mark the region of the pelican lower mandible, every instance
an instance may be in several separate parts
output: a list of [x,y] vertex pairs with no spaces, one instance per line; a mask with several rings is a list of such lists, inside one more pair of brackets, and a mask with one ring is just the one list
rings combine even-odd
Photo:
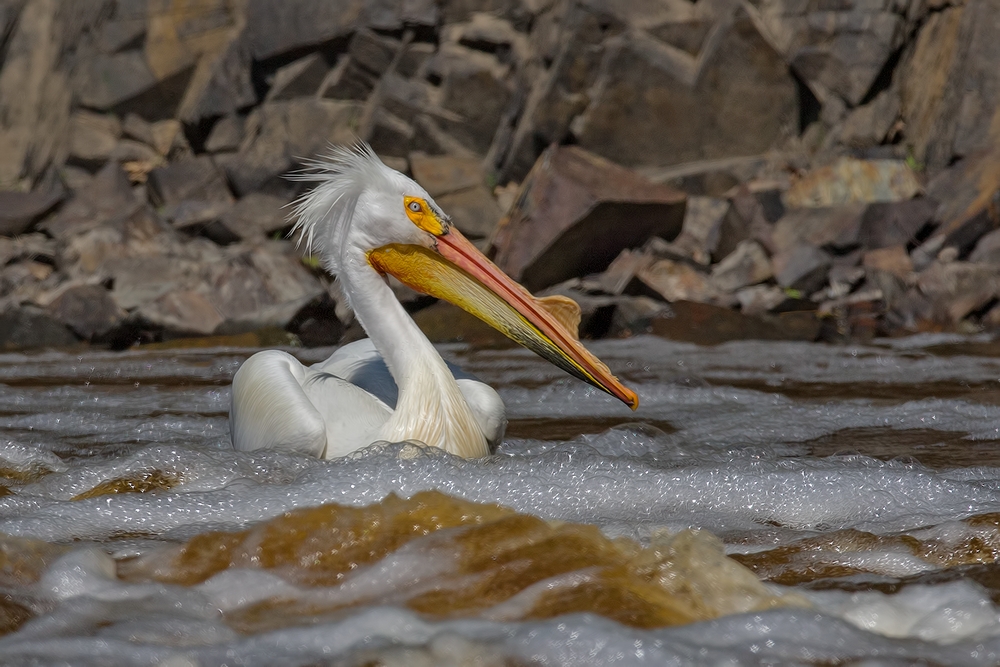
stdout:
[[503,402],[493,389],[445,362],[398,302],[387,282],[389,274],[415,290],[457,305],[569,373],[636,408],[639,399],[581,344],[576,333],[581,315],[577,303],[565,297],[536,298],[492,264],[452,224],[423,188],[406,176],[384,165],[366,144],[335,150],[312,164],[312,171],[299,177],[318,184],[295,204],[296,230],[301,232],[309,249],[317,251],[324,269],[337,276],[356,317],[370,338],[340,348],[327,360],[307,368],[284,351],[260,351],[245,362],[233,377],[230,422],[234,448],[244,451],[268,448],[300,452],[326,458],[342,456],[377,441],[417,440],[464,457],[482,457],[502,439],[506,421]]

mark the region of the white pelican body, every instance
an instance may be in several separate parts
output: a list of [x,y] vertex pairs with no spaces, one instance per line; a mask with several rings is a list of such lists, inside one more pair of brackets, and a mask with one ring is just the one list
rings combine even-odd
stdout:
[[297,204],[296,215],[309,246],[317,245],[324,268],[337,275],[357,318],[371,338],[339,348],[328,360],[307,368],[285,352],[264,351],[249,358],[234,376],[230,417],[233,445],[240,451],[274,448],[333,459],[379,441],[417,440],[465,457],[484,457],[502,437],[506,422],[503,403],[493,389],[447,365],[396,299],[384,276],[391,274],[414,289],[458,305],[573,374],[636,407],[637,399],[575,338],[580,312],[573,301],[560,297],[536,299],[502,273],[454,228],[421,186],[381,163],[368,146],[335,150],[328,162],[317,162],[318,173],[310,177],[320,184]]

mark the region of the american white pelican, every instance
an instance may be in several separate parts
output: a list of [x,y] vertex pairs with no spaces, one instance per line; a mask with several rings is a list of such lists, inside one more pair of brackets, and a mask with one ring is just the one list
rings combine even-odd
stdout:
[[412,288],[461,307],[573,375],[637,408],[637,395],[622,385],[576,338],[580,315],[578,304],[562,296],[536,299],[483,256],[451,223],[423,188],[402,174],[385,166],[366,144],[351,148],[336,148],[302,178],[319,184],[296,204],[297,227],[309,247],[317,250],[324,268],[338,277],[356,316],[371,338],[341,347],[326,361],[306,368],[284,351],[261,351],[246,361],[233,378],[230,420],[233,445],[240,451],[274,448],[329,458],[342,456],[378,440],[399,441],[414,439],[465,457],[482,457],[502,439],[506,423],[504,405],[495,390],[447,365],[395,297],[385,278],[390,274]]

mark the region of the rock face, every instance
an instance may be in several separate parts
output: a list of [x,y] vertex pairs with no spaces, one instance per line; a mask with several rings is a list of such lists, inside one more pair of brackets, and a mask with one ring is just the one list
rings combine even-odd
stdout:
[[672,239],[680,233],[684,215],[684,195],[669,187],[655,184],[579,148],[551,148],[538,162],[523,184],[514,207],[494,236],[495,260],[498,266],[530,289],[540,289],[572,277],[605,269],[622,249],[639,245],[652,235]]
[[[650,332],[703,342],[745,336],[840,339],[952,328],[963,331],[1000,329],[996,268],[1000,255],[1000,0],[661,0],[637,2],[586,0],[117,0],[0,0],[0,344],[7,348],[87,342],[116,347],[189,335],[215,335],[278,327],[310,344],[332,344],[358,330],[335,283],[282,237],[292,228],[289,204],[304,193],[303,183],[288,177],[333,145],[366,140],[386,163],[420,182],[462,232],[529,288],[570,296],[582,304],[584,337]],[[421,320],[441,331],[460,325],[453,309],[435,306]],[[409,310],[426,308],[432,301],[394,284]]]

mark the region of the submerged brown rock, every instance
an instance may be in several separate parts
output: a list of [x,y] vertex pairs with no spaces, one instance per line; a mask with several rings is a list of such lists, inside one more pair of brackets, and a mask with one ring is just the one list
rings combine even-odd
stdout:
[[[593,612],[635,627],[659,627],[709,619],[726,614],[800,603],[798,599],[773,595],[748,571],[724,555],[720,540],[700,530],[656,537],[646,549],[626,538],[609,539],[593,526],[548,521],[492,504],[474,503],[429,490],[405,500],[391,494],[379,504],[356,508],[332,504],[292,511],[243,532],[205,532],[180,545],[119,564],[119,574],[129,580],[154,580],[184,585],[195,585],[229,568],[264,568],[298,586],[310,589],[296,602],[272,598],[227,611],[227,622],[243,632],[257,632],[297,624],[305,617],[314,619],[358,605],[394,603],[437,617],[476,616],[500,620],[538,619],[576,612]],[[377,564],[405,551],[406,573],[388,589],[372,582],[358,583]]]

